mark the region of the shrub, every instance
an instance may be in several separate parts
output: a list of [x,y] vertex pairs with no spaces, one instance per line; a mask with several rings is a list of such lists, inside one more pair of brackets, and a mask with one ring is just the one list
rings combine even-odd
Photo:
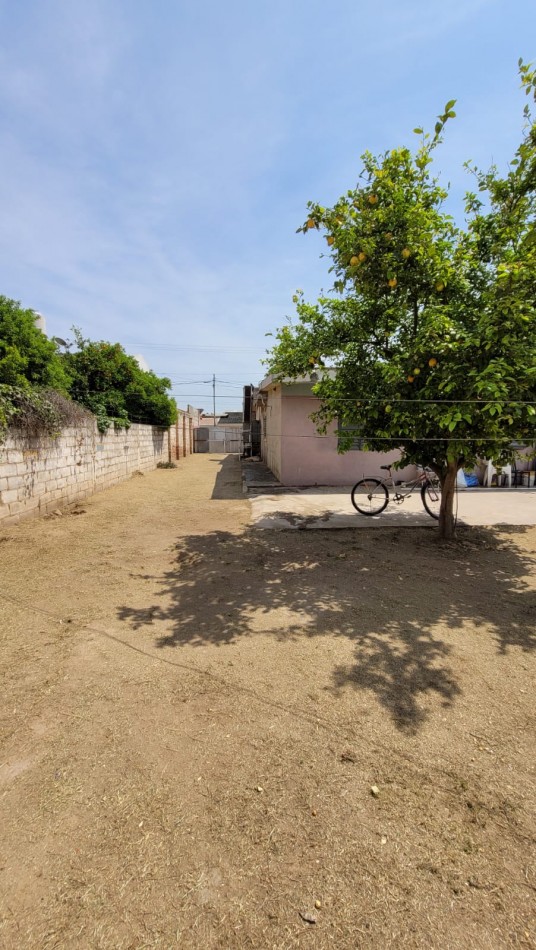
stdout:
[[83,338],[79,330],[75,329],[76,351],[65,354],[64,358],[71,381],[69,390],[72,397],[95,414],[100,432],[106,430],[112,424],[119,428],[129,426],[132,421],[167,427],[176,420],[177,410],[175,402],[166,392],[171,388],[170,380],[141,369],[135,358],[128,355],[120,344],[112,344],[104,341],[94,342]]
[[20,303],[0,295],[0,384],[22,388],[33,386],[46,386],[67,393],[70,381],[64,361],[58,351],[56,344],[45,336],[35,324],[35,313],[31,310],[21,308]]

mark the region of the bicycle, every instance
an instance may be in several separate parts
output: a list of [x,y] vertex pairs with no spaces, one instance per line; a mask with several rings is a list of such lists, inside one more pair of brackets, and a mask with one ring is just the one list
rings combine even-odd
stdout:
[[[419,486],[422,503],[427,513],[434,519],[438,521],[441,501],[441,487],[438,477],[429,469],[425,468],[418,475],[416,479],[396,485],[393,479],[391,465],[384,465],[379,468],[387,471],[388,475],[383,478],[363,478],[354,485],[351,492],[351,498],[354,508],[360,513],[367,516],[378,515],[385,510],[391,498],[398,504],[402,504],[409,495]],[[395,490],[391,497],[389,489]]]

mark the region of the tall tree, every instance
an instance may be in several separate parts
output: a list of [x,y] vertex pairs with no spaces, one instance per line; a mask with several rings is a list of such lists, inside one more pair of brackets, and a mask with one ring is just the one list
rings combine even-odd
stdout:
[[168,379],[159,377],[151,371],[142,370],[134,357],[128,355],[120,344],[87,340],[75,329],[76,349],[67,351],[64,357],[68,372],[71,376],[70,393],[73,399],[92,411],[96,415],[99,428],[104,432],[112,423],[117,427],[128,427],[132,421],[168,427],[177,419],[177,408],[174,400],[168,393],[172,382]]
[[36,327],[36,314],[31,310],[22,308],[19,302],[0,295],[0,384],[25,388],[32,386],[50,387],[65,392],[69,384],[69,378],[55,342],[49,339]]
[[[310,202],[308,219],[299,231],[324,230],[335,276],[333,294],[308,304],[300,291],[295,297],[298,320],[280,329],[266,363],[275,377],[297,377],[318,366],[335,366],[338,372],[321,374],[313,390],[321,405],[313,417],[321,432],[337,417],[345,426],[359,427],[367,448],[375,450],[402,449],[401,464],[418,463],[431,467],[441,479],[442,495],[439,525],[442,538],[454,536],[453,503],[458,469],[484,458],[505,462],[513,457],[513,442],[531,442],[536,436],[536,233],[536,124],[527,105],[522,141],[505,177],[495,168],[484,174],[474,170],[478,192],[466,197],[467,225],[459,228],[444,208],[448,192],[431,173],[433,153],[442,140],[443,127],[455,114],[451,100],[438,118],[433,135],[416,128],[421,143],[415,152],[401,147],[376,157],[365,152],[359,183],[329,209]],[[520,62],[520,74],[526,93],[536,99],[536,72]]]

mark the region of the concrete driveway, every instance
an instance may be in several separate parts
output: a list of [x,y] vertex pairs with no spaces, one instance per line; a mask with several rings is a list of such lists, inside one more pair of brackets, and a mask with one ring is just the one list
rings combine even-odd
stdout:
[[[433,528],[438,525],[423,509],[419,493],[412,494],[399,506],[392,499],[382,515],[371,517],[363,516],[356,512],[350,501],[350,488],[315,488],[251,496],[252,524],[260,528],[281,530],[294,529],[377,528],[399,526],[426,526]],[[491,488],[460,491],[457,496],[458,521],[462,524],[479,526],[502,525],[536,525],[536,489],[495,489]]]

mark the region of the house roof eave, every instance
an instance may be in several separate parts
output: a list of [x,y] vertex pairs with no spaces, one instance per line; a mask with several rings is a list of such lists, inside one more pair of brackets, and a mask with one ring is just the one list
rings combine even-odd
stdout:
[[284,385],[289,386],[293,385],[314,384],[324,376],[334,377],[336,373],[336,368],[328,368],[330,369],[317,370],[305,375],[298,377],[284,377],[280,378],[269,375],[258,384],[257,392],[266,392],[271,388],[278,385]]

